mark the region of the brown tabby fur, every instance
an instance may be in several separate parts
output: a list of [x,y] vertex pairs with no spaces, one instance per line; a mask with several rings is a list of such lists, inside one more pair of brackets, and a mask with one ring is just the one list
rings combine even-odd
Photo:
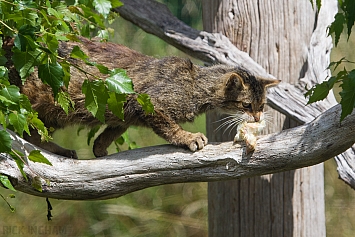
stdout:
[[[203,148],[207,143],[207,138],[201,133],[191,133],[183,130],[178,123],[192,121],[198,115],[212,109],[218,109],[230,114],[242,111],[249,116],[246,120],[259,121],[265,101],[266,87],[278,84],[279,80],[269,80],[257,78],[244,69],[230,67],[222,65],[217,65],[210,67],[201,67],[193,64],[190,60],[173,57],[158,59],[141,54],[121,45],[109,43],[103,43],[82,39],[80,47],[93,61],[104,65],[110,68],[122,68],[126,70],[128,75],[133,81],[135,91],[139,93],[147,93],[155,107],[155,114],[146,114],[133,96],[129,96],[124,108],[124,122],[107,110],[105,116],[107,127],[95,140],[93,150],[96,157],[107,155],[107,147],[124,132],[130,125],[134,125],[151,127],[155,133],[162,137],[172,144],[188,148],[193,151]],[[70,112],[68,117],[61,107],[55,103],[49,86],[42,84],[37,77],[36,72],[31,75],[21,89],[29,98],[38,114],[47,127],[60,128],[73,124],[83,124],[91,127],[101,123],[84,108],[84,96],[81,91],[81,85],[87,77],[72,66],[71,71],[71,79],[68,91],[75,104],[75,111]],[[40,142],[40,136],[35,132],[30,136],[26,136],[27,140],[41,147],[57,154],[69,157],[76,157],[75,151],[68,150],[49,142]],[[61,42],[59,54],[64,57],[68,57],[73,47],[79,43]],[[69,60],[91,73],[98,74],[94,67],[90,67],[74,59]]]

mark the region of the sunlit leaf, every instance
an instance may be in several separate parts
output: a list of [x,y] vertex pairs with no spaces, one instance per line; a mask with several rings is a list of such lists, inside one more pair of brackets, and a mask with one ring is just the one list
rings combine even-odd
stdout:
[[66,92],[59,92],[58,95],[57,101],[58,103],[63,109],[68,116],[68,114],[70,109],[74,110],[74,103],[71,99],[69,94]]
[[52,164],[48,159],[43,156],[39,150],[32,150],[28,156],[28,159],[34,162],[42,163],[52,166]]
[[8,100],[13,102],[14,103],[18,103],[20,99],[20,92],[18,87],[13,85],[9,85],[11,86],[7,86],[0,90],[0,94]]
[[13,125],[18,134],[22,137],[23,135],[23,131],[25,130],[28,134],[29,132],[29,130],[26,118],[24,115],[15,111],[11,113],[10,113],[8,117],[9,121],[10,124]]
[[134,93],[132,81],[127,75],[125,70],[119,69],[115,69],[113,70],[112,71],[111,76],[107,78],[105,82],[109,90],[109,91],[114,92],[118,94],[129,94]]
[[16,191],[10,181],[7,176],[3,175],[0,175],[0,182],[7,188],[13,191]]
[[111,7],[111,2],[107,0],[93,0],[94,6],[96,10],[106,18],[107,16],[110,12],[112,5]]
[[124,104],[126,101],[126,95],[124,94],[118,94],[110,91],[108,100],[107,102],[109,110],[111,110],[114,115],[115,115],[122,120],[124,120]]
[[145,94],[139,94],[137,100],[138,102],[142,107],[145,112],[149,114],[153,114],[154,112],[154,107],[150,100],[150,99],[149,95]]

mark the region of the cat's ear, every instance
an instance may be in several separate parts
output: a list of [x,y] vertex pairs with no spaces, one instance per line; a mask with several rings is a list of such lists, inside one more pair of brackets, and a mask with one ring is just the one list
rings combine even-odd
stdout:
[[226,84],[226,88],[229,89],[234,89],[238,88],[242,89],[246,87],[245,86],[243,78],[239,75],[235,73],[231,73],[229,77]]
[[281,80],[270,79],[260,78],[259,78],[262,82],[262,84],[266,87],[270,87],[278,85],[281,81]]

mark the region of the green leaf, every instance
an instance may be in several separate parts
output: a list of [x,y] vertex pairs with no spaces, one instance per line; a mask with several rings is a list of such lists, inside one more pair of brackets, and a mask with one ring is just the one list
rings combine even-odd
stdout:
[[351,30],[354,24],[355,20],[355,1],[351,0],[344,1],[345,4],[342,6],[344,6],[343,9],[345,13],[347,25],[347,28],[348,40],[351,34]]
[[18,49],[22,51],[26,51],[26,49],[33,50],[37,48],[38,46],[36,42],[35,41],[35,31],[39,31],[39,27],[35,27],[30,25],[22,25],[19,29],[18,33],[14,40],[14,44]]
[[62,62],[59,64],[61,64],[63,71],[64,75],[63,80],[65,87],[67,88],[69,87],[70,77],[70,64],[66,62]]
[[74,46],[71,52],[70,57],[77,59],[80,59],[86,62],[86,60],[87,62],[89,58],[78,46]]
[[107,16],[110,12],[112,5],[111,7],[111,2],[107,0],[95,0],[93,1],[95,9],[106,18]]
[[12,141],[10,137],[10,135],[7,131],[3,130],[0,130],[0,153],[6,152],[10,152],[12,147]]
[[[21,152],[17,151],[15,151],[17,153],[14,153],[14,151],[10,151],[11,152],[8,152],[15,161],[21,173],[27,182],[28,180],[26,173],[24,171],[24,161],[22,160],[24,157],[24,156]],[[22,159],[19,157],[17,156],[21,156],[22,158]]]
[[28,122],[32,127],[36,129],[41,136],[41,141],[48,141],[51,137],[49,136],[47,128],[46,128],[43,123],[39,118],[38,120],[37,114],[30,114],[28,118]]
[[123,4],[120,0],[111,0],[111,2],[112,8],[116,8],[124,5]]
[[99,69],[100,73],[105,74],[110,74],[111,71],[105,66],[101,64],[95,64],[95,66]]
[[0,101],[7,105],[13,104],[14,106],[16,103],[10,100],[9,100],[5,97],[1,95],[0,96]]
[[343,78],[343,82],[340,86],[344,89],[340,92],[341,99],[340,103],[342,107],[342,111],[340,120],[342,121],[346,116],[352,113],[353,109],[355,106],[355,70],[353,70],[348,74],[348,78],[344,79]]
[[38,67],[38,75],[41,80],[45,83],[49,84],[51,87],[53,91],[54,96],[56,97],[60,88],[63,84],[64,73],[62,68],[60,64],[56,63],[55,64],[51,64],[47,63],[48,64],[43,64]]
[[1,123],[4,129],[5,131],[7,127],[7,123],[5,114],[0,110],[0,125]]
[[29,130],[26,118],[23,114],[16,112],[18,111],[13,111],[15,112],[10,113],[8,119],[9,119],[9,123],[14,126],[14,127],[18,134],[19,134],[22,138],[23,134],[24,129],[28,134],[30,133]]
[[96,126],[90,129],[89,133],[88,131],[87,140],[87,144],[89,147],[90,143],[91,140],[99,130],[101,126],[99,125],[97,126]]
[[53,53],[55,53],[57,51],[59,43],[55,35],[49,33],[45,33],[42,38],[44,43],[46,43],[47,46],[49,50]]
[[114,92],[118,94],[130,94],[134,93],[132,80],[128,77],[125,70],[119,69],[115,69],[111,71],[111,76],[107,78],[106,78],[105,82],[110,92]]
[[5,79],[8,80],[8,69],[4,66],[0,66],[0,77],[1,79]]
[[[11,85],[9,86],[7,86],[0,90],[0,95],[1,95],[10,101],[17,104],[18,103],[20,99],[20,95],[19,88],[17,86]],[[10,102],[8,105],[11,104]]]
[[124,120],[124,104],[126,101],[126,95],[124,94],[118,94],[113,92],[109,92],[109,97],[107,102],[109,110],[111,110],[113,113],[115,115],[122,120]]
[[52,163],[40,153],[42,152],[38,150],[32,150],[29,155],[28,158],[30,160],[34,162],[42,163],[52,166]]
[[153,114],[154,112],[154,105],[151,103],[149,95],[145,94],[139,94],[137,99],[138,103],[142,106],[143,110],[148,114]]
[[14,63],[14,65],[16,69],[20,74],[21,78],[25,78],[29,76],[34,70],[34,66],[35,66],[39,57],[42,53],[40,50],[32,51],[22,52],[18,50],[13,50],[13,54],[12,59]]
[[82,86],[82,91],[84,95],[85,93],[85,106],[88,110],[90,112],[98,119],[102,122],[104,123],[105,119],[105,113],[108,96],[107,88],[105,86],[104,82],[100,80],[93,81],[85,80]]
[[59,92],[58,95],[57,101],[58,103],[63,109],[68,116],[68,114],[70,109],[73,109],[74,111],[74,101],[71,100],[70,95],[66,92]]
[[339,41],[340,37],[340,36],[343,31],[344,26],[345,22],[345,18],[343,14],[342,13],[338,13],[335,15],[335,19],[332,23],[329,28],[329,35],[333,34],[334,32],[335,38],[335,45],[336,47]]
[[7,176],[3,175],[0,175],[0,182],[7,188],[13,191],[16,191],[10,181]]
[[325,99],[329,93],[329,89],[328,84],[325,80],[325,82],[316,85],[305,94],[305,96],[309,96],[309,99],[307,104],[309,104]]
[[43,191],[42,188],[41,178],[39,176],[35,176],[32,180],[32,187],[34,187],[37,191],[41,192]]

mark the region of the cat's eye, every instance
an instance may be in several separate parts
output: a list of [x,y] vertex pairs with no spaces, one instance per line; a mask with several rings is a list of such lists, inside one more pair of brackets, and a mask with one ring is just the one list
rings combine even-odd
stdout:
[[251,108],[251,103],[243,102],[242,101],[242,106],[245,108]]
[[263,110],[264,109],[264,105],[263,103],[260,107],[260,110]]

